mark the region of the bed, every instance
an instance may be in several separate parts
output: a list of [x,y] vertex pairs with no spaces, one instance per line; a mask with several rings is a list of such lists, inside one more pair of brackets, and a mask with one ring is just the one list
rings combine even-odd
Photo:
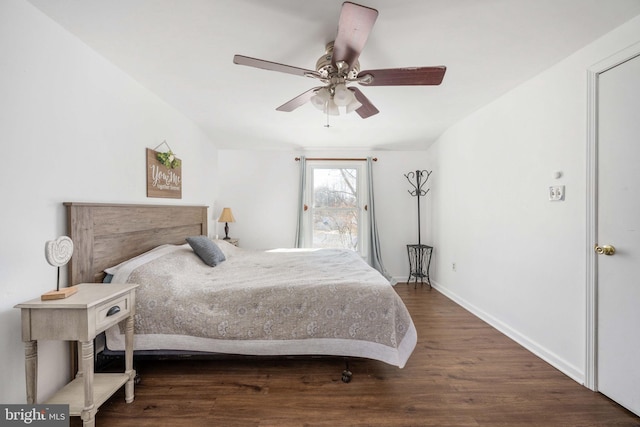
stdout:
[[[74,254],[69,266],[70,283],[103,282],[108,269],[110,281],[137,283],[135,330],[135,351],[178,351],[267,356],[322,355],[369,358],[403,368],[418,340],[415,327],[405,306],[389,282],[352,251],[334,250],[304,250],[286,249],[259,251],[238,248],[226,242],[207,239],[207,206],[136,205],[65,203],[70,237],[74,242]],[[225,259],[213,267],[206,264],[203,259],[185,239],[196,236],[211,243]],[[118,351],[124,344],[121,331],[116,327],[106,331],[107,348]]]

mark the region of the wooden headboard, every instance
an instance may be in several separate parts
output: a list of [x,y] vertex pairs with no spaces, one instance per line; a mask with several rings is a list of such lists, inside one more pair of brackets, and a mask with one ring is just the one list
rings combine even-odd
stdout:
[[207,235],[207,206],[152,205],[76,203],[66,202],[66,207],[68,235],[74,243],[74,253],[68,265],[69,285],[90,282],[101,282],[104,277],[104,269],[145,252],[161,244],[184,244],[186,236]]

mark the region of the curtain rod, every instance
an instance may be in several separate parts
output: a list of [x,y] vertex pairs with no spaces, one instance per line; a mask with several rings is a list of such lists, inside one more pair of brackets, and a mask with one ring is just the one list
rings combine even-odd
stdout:
[[[366,158],[306,158],[306,160],[313,161],[365,161],[368,159]],[[300,157],[296,157],[294,161],[300,161],[301,159]],[[378,159],[374,157],[372,161],[376,162]]]

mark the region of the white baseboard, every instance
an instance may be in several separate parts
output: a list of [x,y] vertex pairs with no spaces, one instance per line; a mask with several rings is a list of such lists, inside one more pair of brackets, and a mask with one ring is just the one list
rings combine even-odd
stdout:
[[432,280],[432,284],[433,288],[451,300],[464,308],[525,348],[580,384],[584,384],[585,378],[584,371],[569,363],[555,354],[501,321],[497,319],[488,313],[471,304],[445,287]]

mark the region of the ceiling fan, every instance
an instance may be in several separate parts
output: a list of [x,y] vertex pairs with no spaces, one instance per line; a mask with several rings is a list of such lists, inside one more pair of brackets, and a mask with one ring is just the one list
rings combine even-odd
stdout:
[[380,112],[357,87],[347,87],[351,82],[366,86],[438,85],[442,82],[446,70],[446,66],[393,68],[360,71],[359,58],[378,15],[377,10],[350,2],[343,2],[335,41],[328,43],[324,55],[317,60],[316,71],[235,54],[233,61],[236,64],[318,79],[324,85],[315,87],[301,94],[275,109],[288,113],[308,102],[329,115],[339,115],[339,107],[345,107],[347,112],[355,111],[363,118],[367,118]]

